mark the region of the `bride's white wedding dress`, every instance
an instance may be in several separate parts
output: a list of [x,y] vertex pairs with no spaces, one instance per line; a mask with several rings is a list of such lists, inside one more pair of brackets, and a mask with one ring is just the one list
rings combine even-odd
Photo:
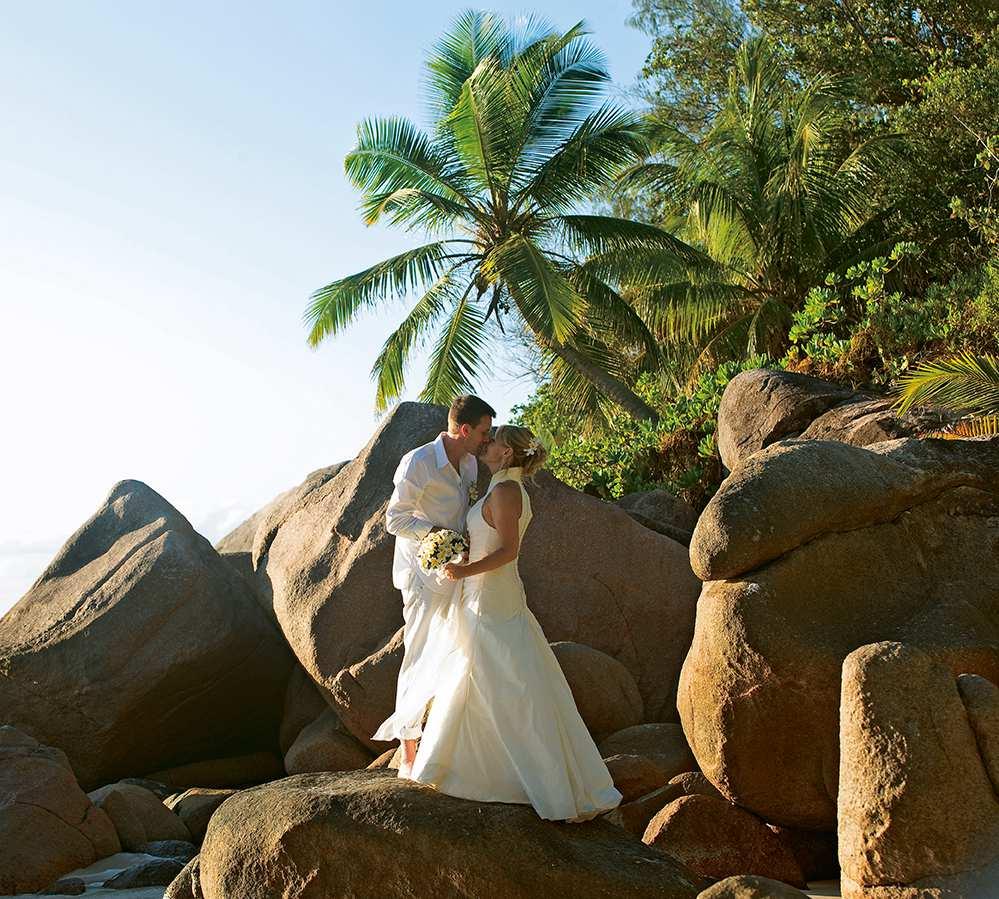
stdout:
[[[482,801],[531,804],[542,818],[554,820],[585,820],[617,806],[622,798],[577,710],[569,686],[541,628],[528,606],[516,559],[501,567],[463,580],[461,594],[437,628],[435,649],[425,659],[423,696],[434,698],[410,777],[449,795]],[[467,513],[471,563],[490,554],[501,544],[496,530],[484,520],[482,509],[489,492]],[[532,517],[530,499],[522,484],[520,467],[495,474],[488,490],[507,480],[518,484],[524,501],[519,526],[521,539]]]

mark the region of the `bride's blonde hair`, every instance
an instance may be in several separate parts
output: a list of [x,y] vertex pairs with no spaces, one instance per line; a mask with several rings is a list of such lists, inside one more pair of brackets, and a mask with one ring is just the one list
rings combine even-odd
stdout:
[[548,456],[548,452],[529,428],[511,425],[502,425],[495,431],[494,439],[513,450],[513,456],[510,463],[511,467],[522,467],[524,476],[529,477],[542,468]]

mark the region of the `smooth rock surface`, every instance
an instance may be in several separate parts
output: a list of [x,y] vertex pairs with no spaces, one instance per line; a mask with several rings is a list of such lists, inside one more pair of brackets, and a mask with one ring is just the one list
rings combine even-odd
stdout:
[[329,705],[330,695],[319,687],[302,667],[296,663],[287,683],[281,724],[279,734],[279,745],[283,757],[304,728],[316,720]]
[[610,735],[598,744],[602,758],[606,759],[614,755],[635,755],[645,757],[657,763],[665,774],[667,782],[675,776],[697,769],[697,764],[680,725],[669,723],[652,723],[630,726]]
[[228,788],[255,785],[284,777],[285,772],[281,758],[271,751],[262,751],[245,755],[221,758],[213,758],[151,773],[149,777],[163,781],[175,792],[205,786],[213,788]]
[[767,825],[748,812],[724,800],[699,794],[682,796],[663,808],[650,822],[642,839],[648,845],[667,853],[701,875],[713,879],[720,879],[738,874],[754,874],[802,887],[806,885],[803,873],[790,850]]
[[197,844],[201,842],[207,829],[209,820],[219,806],[236,791],[231,789],[191,788],[165,801],[166,806],[177,815],[184,823],[191,835],[191,839]]
[[401,780],[385,772],[367,771],[300,776],[242,792],[225,804],[213,818],[200,855],[200,883],[206,899],[235,896],[245,899],[324,899],[331,896],[378,897],[445,897],[500,896],[508,899],[559,895],[614,898],[623,897],[694,897],[707,884],[664,855],[649,849],[622,831],[601,821],[569,826],[542,821],[528,806],[477,803],[445,796],[428,787]]
[[994,694],[986,701],[988,713],[982,717],[974,702],[966,706],[952,670],[919,648],[897,642],[881,642],[856,649],[843,664],[839,804],[839,851],[844,899],[920,899],[924,897],[990,897],[999,895],[999,803],[975,734],[979,729],[997,739]]
[[777,370],[755,369],[737,374],[727,385],[720,401],[716,437],[719,452],[724,467],[733,471],[752,454],[786,437],[797,437],[817,418],[832,407],[853,397],[853,391],[807,375]]
[[39,744],[35,739],[11,726],[0,726],[0,893],[31,892],[43,889],[74,869],[91,863],[101,856],[116,853],[120,848],[115,828],[105,812],[95,806],[79,786],[63,750]]
[[653,817],[666,806],[682,796],[697,794],[712,796],[720,799],[724,798],[712,784],[699,772],[688,772],[672,778],[667,784],[642,795],[630,801],[626,801],[603,816],[605,820],[639,837],[643,835]]
[[956,674],[972,673],[999,680],[999,445],[985,441],[902,439],[863,448],[823,441],[784,441],[756,453],[728,477],[701,516],[690,548],[694,567],[705,577],[693,640],[683,668],[677,704],[685,732],[702,772],[730,799],[773,824],[828,831],[835,828],[839,753],[840,672],[844,658],[857,647],[890,637],[922,647]]
[[116,875],[104,883],[104,888],[117,890],[134,889],[152,886],[168,886],[184,870],[185,864],[173,859],[164,859],[160,858],[147,861],[126,870]]
[[280,635],[261,611],[245,582],[164,498],[139,481],[117,483],[96,513],[69,539],[27,594],[0,619],[0,708],[4,720],[65,751],[84,790],[119,778],[228,751],[237,752],[273,743],[291,657]]
[[551,648],[563,672],[580,715],[594,739],[598,741],[628,727],[642,723],[644,715],[644,704],[636,683],[628,669],[616,659],[592,647],[567,641],[551,643]]
[[127,852],[137,852],[143,846],[153,841],[172,840],[190,842],[191,836],[183,821],[150,791],[133,784],[115,783],[88,794],[94,803],[106,813],[113,823],[123,849]]
[[318,719],[302,730],[285,757],[285,769],[290,774],[343,771],[367,768],[374,756],[341,726],[335,711],[330,708],[323,712]]
[[627,803],[666,785],[669,779],[669,772],[647,757],[635,755],[614,755],[604,760],[615,787],[622,793],[622,802]]
[[347,730],[358,740],[374,752],[381,752],[396,744],[372,740],[371,736],[392,713],[395,707],[397,683],[404,653],[403,628],[399,628],[385,643],[364,659],[341,671],[332,683],[330,704]]
[[637,522],[684,545],[689,545],[692,533],[697,521],[698,513],[689,503],[664,490],[653,490],[637,493],[627,494],[616,501],[616,505],[623,509]]
[[789,885],[773,879],[751,875],[738,875],[726,878],[714,884],[699,895],[698,899],[801,899],[807,895]]

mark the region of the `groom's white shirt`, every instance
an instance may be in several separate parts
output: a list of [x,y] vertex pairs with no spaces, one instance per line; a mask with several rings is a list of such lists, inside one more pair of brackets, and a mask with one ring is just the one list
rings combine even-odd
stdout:
[[442,584],[436,576],[426,574],[420,569],[417,558],[420,543],[435,526],[463,532],[468,508],[469,487],[477,481],[478,463],[474,455],[466,454],[459,462],[460,473],[454,469],[447,456],[442,433],[436,440],[415,449],[403,456],[394,477],[395,487],[386,512],[386,528],[396,539],[393,566],[393,583],[398,590],[407,591],[426,586],[437,591],[449,592],[456,582],[446,581]]

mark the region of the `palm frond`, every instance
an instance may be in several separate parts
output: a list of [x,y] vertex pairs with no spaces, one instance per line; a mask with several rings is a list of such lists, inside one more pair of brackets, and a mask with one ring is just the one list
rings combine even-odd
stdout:
[[482,269],[493,282],[501,281],[505,284],[524,319],[535,332],[552,337],[561,342],[569,340],[578,328],[585,303],[570,283],[552,264],[534,243],[521,235],[513,235],[490,254]]
[[975,416],[963,419],[943,430],[930,432],[925,436],[947,439],[988,438],[999,436],[999,415],[987,415],[983,416]]
[[450,318],[440,336],[431,356],[426,383],[419,397],[422,402],[449,405],[455,396],[472,390],[475,386],[475,376],[481,362],[482,352],[485,341],[485,324],[481,311],[469,297],[474,285],[474,281],[467,289],[452,311]]
[[642,352],[647,367],[657,368],[660,358],[658,342],[646,323],[630,304],[613,288],[581,267],[574,267],[567,277],[579,294],[587,301],[586,325],[591,334],[613,334]]
[[900,379],[898,403],[899,413],[904,414],[917,405],[936,405],[955,411],[966,412],[977,415],[989,415],[999,413],[999,360],[988,354],[979,356],[969,351],[952,357],[921,365]]
[[460,282],[453,270],[442,275],[426,292],[414,306],[404,320],[385,342],[372,368],[371,375],[376,384],[376,409],[381,412],[402,395],[405,387],[406,366],[411,352],[447,309],[449,303],[459,298]]
[[314,292],[304,315],[304,320],[309,330],[308,343],[315,348],[325,337],[338,333],[351,323],[362,308],[369,308],[386,299],[403,296],[409,291],[421,288],[439,278],[449,264],[449,241],[437,241],[405,252],[385,260],[363,271],[331,283]]
[[634,251],[647,251],[658,255],[671,254],[680,266],[701,265],[711,265],[711,260],[703,252],[689,245],[664,229],[644,223],[610,216],[594,215],[560,215],[550,220],[558,242],[574,252],[591,256],[613,253],[630,253]]
[[632,164],[646,152],[647,146],[641,119],[632,111],[605,104],[587,116],[561,145],[530,170],[522,184],[518,184],[513,204],[515,209],[530,207],[543,213],[551,211],[569,212],[575,203],[588,199],[599,188],[612,183],[621,171]]
[[452,200],[474,205],[458,168],[450,162],[443,149],[426,134],[406,119],[400,117],[376,118],[367,119],[358,125],[356,147],[345,157],[345,172],[352,183],[365,193],[384,194],[407,188],[431,192]]
[[494,208],[505,193],[515,149],[515,138],[509,125],[513,113],[510,106],[505,74],[499,59],[488,57],[482,60],[463,85],[457,100],[443,124],[453,139],[453,150],[464,168],[479,190],[489,193]]
[[444,120],[454,108],[466,82],[481,62],[488,57],[500,58],[510,54],[513,38],[506,22],[496,14],[469,9],[458,17],[444,36],[438,41],[429,54],[424,88],[434,119]]
[[445,196],[428,190],[413,188],[401,188],[387,193],[367,194],[362,201],[361,208],[365,223],[370,225],[380,221],[386,214],[390,224],[403,226],[409,229],[421,228],[430,233],[439,233],[456,228],[459,222],[480,216],[478,211]]

